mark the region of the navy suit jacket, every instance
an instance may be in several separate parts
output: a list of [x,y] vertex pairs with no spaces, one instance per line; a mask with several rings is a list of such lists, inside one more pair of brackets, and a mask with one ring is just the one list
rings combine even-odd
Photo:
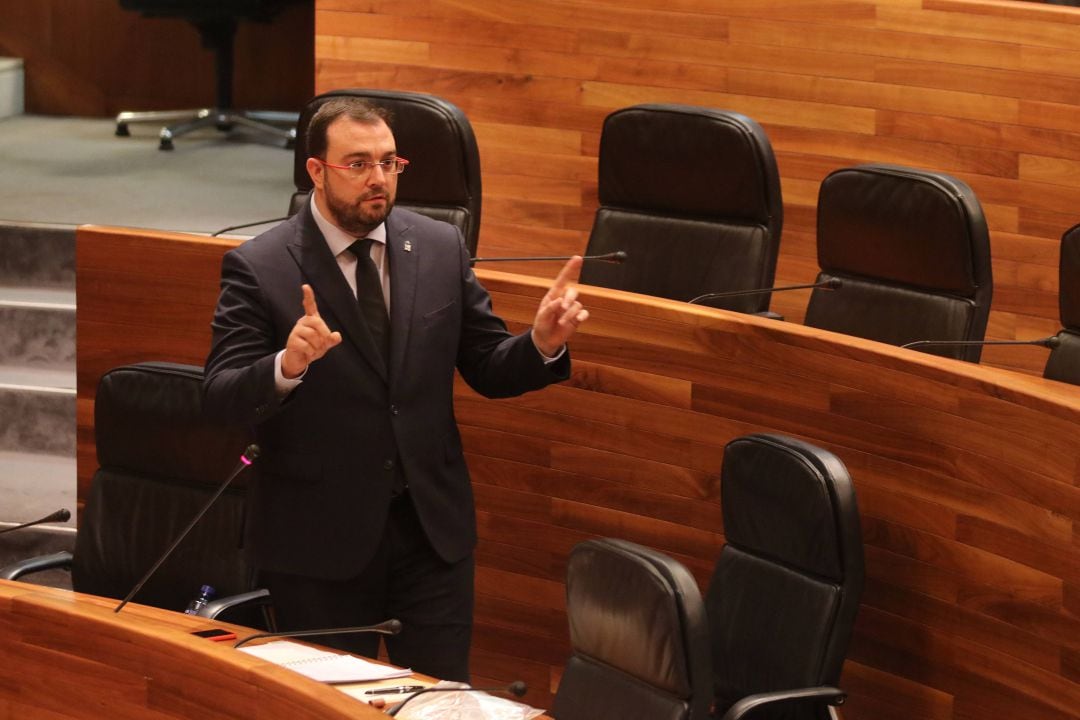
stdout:
[[[395,470],[403,471],[420,521],[434,549],[448,562],[466,557],[475,545],[476,533],[472,491],[453,410],[453,388],[455,367],[471,387],[486,397],[510,397],[568,377],[569,356],[546,366],[527,333],[513,337],[492,310],[489,295],[474,277],[460,232],[455,227],[403,209],[393,209],[386,221],[390,279],[391,340],[389,366],[384,363],[362,318],[357,302],[306,204],[295,217],[229,252],[223,258],[221,292],[212,325],[213,343],[206,365],[205,406],[216,418],[253,426],[261,451],[251,489],[247,535],[260,568],[334,580],[353,576],[364,568],[378,544],[386,522]],[[310,366],[301,384],[282,400],[275,391],[274,360],[303,311],[301,286],[311,284],[322,318],[344,341]]]

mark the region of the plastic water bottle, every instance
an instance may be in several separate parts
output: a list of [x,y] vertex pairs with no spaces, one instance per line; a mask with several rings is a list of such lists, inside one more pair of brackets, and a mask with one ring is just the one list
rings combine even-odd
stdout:
[[198,595],[190,602],[185,611],[188,614],[197,615],[201,609],[206,606],[215,593],[214,587],[208,585],[202,585]]

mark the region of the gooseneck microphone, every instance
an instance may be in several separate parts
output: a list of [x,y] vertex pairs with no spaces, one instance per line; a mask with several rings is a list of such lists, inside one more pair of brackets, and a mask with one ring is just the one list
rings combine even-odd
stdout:
[[257,221],[226,227],[211,233],[209,237],[216,237],[226,232],[239,229],[288,220],[289,216]]
[[1059,336],[1055,335],[1049,337],[1031,340],[985,340],[981,341],[939,340],[922,340],[912,342],[899,346],[904,349],[913,349],[923,347],[951,347],[974,346],[1007,345],[1030,345],[1046,347],[1052,349],[1057,348],[1060,344]]
[[[530,257],[508,257],[472,258],[469,264],[474,264],[480,262],[504,262],[523,261],[527,262],[540,261],[569,261],[574,256],[532,256]],[[614,252],[597,255],[586,255],[581,257],[585,261],[598,261],[618,264],[624,262],[628,257],[627,253],[623,251],[616,251]]]
[[69,510],[62,508],[42,518],[8,528],[0,529],[1,534],[45,523],[54,522],[65,522],[70,519],[71,515]]
[[696,297],[688,301],[688,304],[697,304],[703,301],[717,299],[752,295],[793,290],[821,288],[831,290],[836,290],[842,288],[843,284],[841,280],[837,278],[815,283],[742,290],[707,293]]
[[239,648],[249,642],[260,639],[289,637],[294,638],[314,636],[373,633],[388,635],[396,635],[401,632],[402,624],[399,619],[390,619],[374,625],[339,628],[332,628],[309,630],[257,633],[238,640],[232,647]]
[[246,448],[237,465],[225,480],[168,548],[118,605],[114,608],[114,613],[118,613],[137,593],[199,521],[242,470],[251,465],[260,453],[259,446],[252,444]]
[[491,693],[495,692],[521,697],[527,692],[527,684],[519,680],[505,686],[485,687],[469,687],[431,686],[411,695],[403,701],[386,710],[387,715],[394,716],[400,712],[403,707],[416,698],[428,693],[445,692],[480,692]]

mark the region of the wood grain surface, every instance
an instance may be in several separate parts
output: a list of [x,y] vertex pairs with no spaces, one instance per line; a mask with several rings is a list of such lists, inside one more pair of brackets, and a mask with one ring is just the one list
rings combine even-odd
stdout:
[[[569,382],[513,400],[486,401],[459,383],[455,403],[476,492],[480,535],[473,659],[474,682],[527,681],[529,704],[548,708],[568,654],[563,585],[566,557],[573,544],[594,536],[618,536],[663,550],[686,563],[704,586],[723,541],[717,478],[725,442],[749,432],[787,433],[831,449],[846,463],[856,483],[866,552],[867,584],[842,682],[852,696],[843,713],[850,720],[927,717],[942,720],[1011,717],[1057,720],[1080,717],[1080,463],[1077,452],[1080,388],[1020,373],[944,359],[801,326],[585,286],[581,294],[592,316],[572,344],[573,374]],[[145,231],[84,227],[78,233],[79,496],[83,499],[94,463],[92,407],[96,380],[106,369],[129,361],[158,359],[201,363],[207,351],[221,254],[236,241]],[[480,271],[498,312],[517,330],[529,323],[547,281],[503,272]]]
[[[479,244],[480,256],[567,254],[583,251],[597,204],[596,160],[602,119],[611,111],[635,103],[668,101],[740,111],[762,122],[777,153],[786,206],[776,285],[811,282],[817,270],[814,236],[818,184],[829,171],[861,162],[891,162],[947,172],[967,181],[984,205],[991,232],[995,290],[987,337],[1000,340],[1031,339],[1057,332],[1057,257],[1061,233],[1080,220],[1080,12],[1076,8],[995,0],[500,0],[315,0],[315,91],[361,86],[438,94],[462,107],[474,125],[480,149],[484,184],[484,215]],[[989,347],[982,362],[1041,375],[1048,351],[1034,347]],[[775,295],[772,308],[796,323],[804,318],[808,290]],[[555,270],[535,263],[500,268],[545,277]]]

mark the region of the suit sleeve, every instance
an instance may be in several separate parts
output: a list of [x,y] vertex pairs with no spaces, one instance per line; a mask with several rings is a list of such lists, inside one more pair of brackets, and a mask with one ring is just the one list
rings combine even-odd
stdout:
[[488,398],[512,397],[568,379],[570,369],[570,358],[568,350],[556,361],[547,365],[531,338],[531,328],[516,336],[510,334],[501,318],[494,314],[490,296],[477,279],[471,267],[467,250],[462,242],[460,249],[463,309],[462,332],[457,363],[461,375],[474,390]]
[[234,250],[223,256],[221,290],[212,323],[212,346],[206,363],[204,386],[204,408],[211,416],[228,423],[252,425],[273,415],[282,406],[274,385],[274,357],[284,344],[284,339],[279,338],[256,274],[242,255]]

